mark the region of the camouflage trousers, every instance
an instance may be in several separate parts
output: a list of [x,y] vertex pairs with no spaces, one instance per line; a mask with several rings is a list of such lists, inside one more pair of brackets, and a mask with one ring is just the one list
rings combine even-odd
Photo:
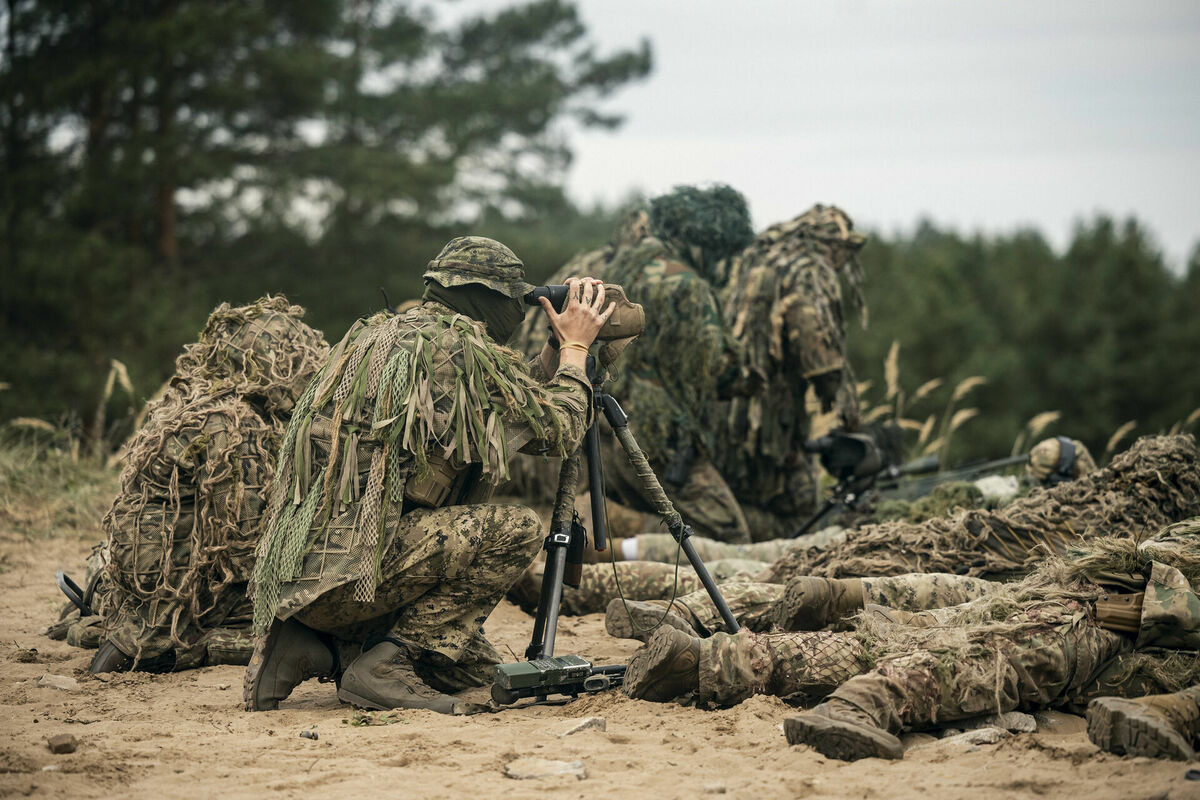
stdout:
[[474,653],[481,656],[496,652],[481,640],[481,626],[503,596],[536,557],[542,538],[536,513],[521,506],[467,505],[409,511],[401,517],[396,535],[381,561],[381,578],[372,602],[354,601],[354,583],[347,583],[325,592],[296,613],[296,618],[306,625],[346,641],[361,642],[390,632],[418,655],[417,661],[428,660],[434,669],[460,663]]
[[[718,541],[695,535],[691,541],[701,559],[707,562],[723,559],[749,560],[770,563],[792,550],[805,545],[803,540],[791,539],[780,539],[737,544]],[[637,536],[637,560],[667,563],[674,563],[678,546],[674,538],[668,533],[645,533]]]
[[[750,531],[741,509],[731,490],[712,462],[705,457],[698,457],[690,464],[684,483],[676,485],[663,478],[663,464],[651,463],[666,494],[681,516],[697,535],[723,542],[746,543],[751,541]],[[602,437],[602,454],[606,470],[606,490],[615,494],[631,508],[647,512],[656,511],[645,495],[638,477],[624,452],[612,436]]]
[[[582,579],[578,588],[564,586],[560,610],[562,614],[575,615],[604,612],[612,599],[622,596],[629,600],[667,600],[697,593],[706,595],[699,579],[682,554],[677,583],[675,565],[642,561],[618,562],[614,565],[609,563],[583,565]],[[738,578],[743,582],[766,566],[761,562],[738,560],[716,560],[705,564],[716,581],[723,583]],[[521,602],[522,607],[527,607],[526,602]],[[536,607],[536,596],[532,603]]]
[[991,713],[1068,706],[1076,709],[1086,693],[1113,660],[1132,650],[1131,639],[1098,627],[1083,604],[1075,601],[1058,601],[1035,604],[1009,617],[1003,624],[971,628],[969,633],[960,630],[928,631],[923,641],[904,654],[883,658],[872,671],[850,678],[830,695],[826,702],[833,708],[841,705],[851,712],[864,713],[879,727],[895,733]]
[[735,635],[720,633],[700,641],[699,682],[699,699],[705,703],[721,706],[735,705],[756,694],[771,694],[795,703],[807,704],[823,697],[849,679],[862,673],[869,665],[866,648],[853,634],[823,631],[817,632],[762,634],[744,630]]
[[[723,598],[741,627],[757,632],[769,631],[773,624],[771,611],[776,601],[782,596],[785,589],[784,585],[749,581],[739,577],[722,583],[719,587]],[[707,636],[725,629],[724,622],[706,590],[701,589],[676,598],[677,614],[681,611],[690,619],[694,628],[702,635]]]
[[895,609],[914,612],[951,607],[982,597],[1003,584],[982,579],[944,573],[911,573],[903,575],[862,579],[864,605],[875,604]]
[[[823,632],[790,632],[759,635],[771,629],[773,603],[783,594],[784,587],[776,583],[725,583],[720,588],[745,631],[734,636],[719,632],[701,643],[700,700],[717,705],[733,705],[757,693],[774,694],[802,704],[821,698],[844,681],[863,672],[869,665],[864,646],[855,634]],[[863,580],[864,602],[912,612],[951,607],[983,596],[1000,584],[965,576],[918,573]],[[710,631],[720,631],[720,619],[704,591],[677,599]]]

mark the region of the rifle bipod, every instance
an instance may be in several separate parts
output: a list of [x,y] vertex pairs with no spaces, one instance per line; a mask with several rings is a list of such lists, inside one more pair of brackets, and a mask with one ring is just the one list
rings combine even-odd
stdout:
[[608,538],[603,467],[598,425],[601,413],[612,428],[646,495],[689,561],[719,613],[728,633],[737,633],[741,628],[691,540],[693,533],[672,504],[628,426],[628,417],[614,397],[603,391],[604,372],[589,355],[588,372],[592,387],[593,420],[585,435],[584,444],[562,462],[549,533],[545,541],[546,560],[531,641],[524,654],[528,661],[497,665],[491,698],[503,706],[531,696],[541,701],[551,694],[578,695],[617,687],[622,684],[626,667],[619,665],[596,666],[577,655],[554,657],[555,639],[564,584],[577,588],[581,582],[583,557],[587,532],[574,511],[575,489],[578,482],[582,450],[587,450],[589,487],[595,551],[606,551]]

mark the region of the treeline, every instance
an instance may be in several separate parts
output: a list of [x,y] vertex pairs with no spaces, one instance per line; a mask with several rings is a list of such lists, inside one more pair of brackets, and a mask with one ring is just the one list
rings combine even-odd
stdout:
[[952,388],[973,375],[987,379],[957,406],[979,411],[955,433],[950,460],[1006,456],[1026,422],[1041,412],[1057,411],[1062,416],[1047,431],[1082,439],[1099,459],[1113,436],[1127,422],[1126,437],[1169,430],[1191,417],[1191,430],[1200,429],[1200,371],[1195,368],[1200,342],[1200,249],[1195,250],[1183,274],[1173,273],[1145,229],[1134,220],[1119,222],[1100,216],[1078,226],[1066,251],[1057,255],[1037,231],[1026,230],[1004,235],[966,237],[925,222],[910,235],[890,238],[875,235],[862,253],[870,321],[866,330],[851,322],[851,355],[859,377],[873,381],[867,397],[879,401],[887,390],[883,366],[893,342],[899,342],[899,382],[910,398],[924,381],[941,377],[944,387],[902,414],[918,421],[943,411]]
[[[53,422],[116,419],[129,402],[116,391],[106,416],[94,415],[114,357],[127,365],[138,402],[153,393],[214,305],[280,291],[309,308],[309,322],[334,339],[359,315],[383,305],[376,287],[385,286],[394,302],[419,294],[422,267],[448,237],[472,231],[501,238],[524,258],[534,281],[607,238],[619,209],[577,209],[561,189],[570,154],[566,125],[617,127],[603,100],[651,71],[651,50],[645,42],[606,55],[596,51],[571,0],[532,0],[489,14],[448,19],[442,4],[396,0],[12,0],[0,10],[0,385],[0,419],[33,415]],[[1100,454],[1115,428],[1136,419],[1138,433],[1168,428],[1200,406],[1200,373],[1193,366],[1200,344],[1200,254],[1181,276],[1171,273],[1141,227],[1100,218],[1082,225],[1066,253],[1056,254],[1036,231],[970,238],[926,224],[902,237],[875,236],[863,252],[871,323],[863,332],[851,321],[852,353],[858,374],[883,392],[882,363],[893,341],[900,341],[899,380],[909,396],[927,379],[942,378],[946,386],[903,414],[918,421],[945,408],[945,393],[966,376],[988,378],[963,404],[980,411],[955,434],[952,460],[1006,454],[1025,420],[1042,411],[1062,412],[1055,429],[1083,439]]]
[[622,121],[601,102],[652,67],[648,42],[605,54],[592,42],[571,0],[531,0],[474,16],[426,0],[13,0],[0,6],[0,362],[0,419],[27,414],[53,419],[94,407],[114,356],[126,362],[138,393],[153,393],[182,343],[192,338],[213,304],[279,290],[311,309],[310,322],[336,337],[355,315],[382,305],[376,286],[387,285],[394,300],[417,292],[423,265],[449,236],[470,229],[513,231],[532,266],[548,270],[568,257],[594,224],[609,228],[603,214],[578,214],[560,188],[570,155],[564,132],[570,127],[615,127]]

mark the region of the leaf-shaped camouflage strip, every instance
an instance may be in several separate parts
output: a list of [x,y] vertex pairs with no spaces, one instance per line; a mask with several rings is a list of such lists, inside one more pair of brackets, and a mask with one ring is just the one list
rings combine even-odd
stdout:
[[[371,599],[386,533],[381,529],[390,509],[401,504],[408,475],[428,475],[431,453],[446,458],[454,468],[478,462],[485,479],[496,483],[508,475],[504,417],[522,421],[542,440],[550,430],[557,450],[563,452],[564,425],[552,410],[555,394],[531,378],[520,355],[489,340],[481,324],[431,303],[396,317],[375,317],[356,327],[341,342],[313,387],[311,407],[294,420],[281,456],[293,472],[285,502],[275,498],[266,534],[255,600],[255,621],[260,627],[269,622],[279,600],[279,585],[296,577],[282,566],[299,569],[309,551],[339,513],[349,509],[356,520],[352,549],[368,562],[354,572],[356,598]],[[305,452],[296,444],[302,433],[314,444]],[[333,420],[332,430],[304,419]],[[313,463],[317,452],[327,453],[328,464]],[[299,504],[306,513],[288,512]],[[304,517],[309,523],[306,529],[297,527]]]

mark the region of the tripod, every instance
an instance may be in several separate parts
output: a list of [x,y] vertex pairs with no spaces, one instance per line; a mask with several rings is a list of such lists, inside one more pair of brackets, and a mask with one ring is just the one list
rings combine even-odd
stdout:
[[592,355],[587,358],[587,371],[592,390],[593,419],[581,447],[564,460],[561,468],[549,533],[545,541],[546,561],[531,641],[525,652],[527,663],[498,665],[492,695],[498,703],[509,704],[520,698],[598,691],[621,684],[626,667],[617,665],[595,667],[579,656],[554,657],[555,638],[564,583],[578,588],[587,533],[574,512],[575,489],[580,475],[582,450],[586,450],[595,550],[605,551],[608,537],[599,426],[601,413],[612,428],[647,497],[692,566],[731,634],[741,629],[690,539],[694,534],[670,501],[628,425],[628,417],[614,397],[603,390],[607,370]]

